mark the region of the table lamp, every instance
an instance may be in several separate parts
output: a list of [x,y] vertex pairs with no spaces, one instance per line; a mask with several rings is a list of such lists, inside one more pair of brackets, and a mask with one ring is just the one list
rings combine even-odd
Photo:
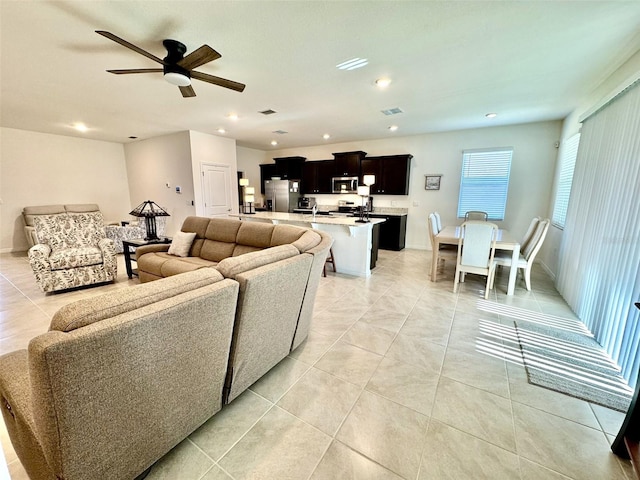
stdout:
[[360,223],[368,223],[369,221],[368,216],[368,212],[365,211],[365,200],[369,195],[370,191],[370,187],[366,185],[362,185],[357,187],[357,194],[362,197],[362,205],[360,213],[360,218],[355,222]]
[[249,204],[249,207],[247,212],[246,207],[244,213],[247,214],[255,214],[255,211],[252,211],[252,206],[255,199],[254,195],[255,193],[255,189],[254,187],[250,187],[246,186],[245,189],[244,201]]
[[144,240],[148,241],[159,240],[156,228],[156,217],[161,216],[171,216],[166,211],[151,200],[146,200],[128,214],[137,217],[145,217],[146,235]]

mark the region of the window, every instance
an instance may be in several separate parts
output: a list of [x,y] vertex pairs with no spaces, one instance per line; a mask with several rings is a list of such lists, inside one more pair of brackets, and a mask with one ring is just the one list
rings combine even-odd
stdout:
[[552,217],[552,225],[564,230],[567,210],[571,191],[574,169],[580,137],[579,133],[569,138],[564,144],[559,167],[560,170],[556,190],[555,202]]
[[489,220],[504,220],[510,171],[513,149],[509,148],[496,148],[477,150],[463,150],[463,157],[459,200],[457,216],[464,219],[466,211],[483,211],[487,213]]

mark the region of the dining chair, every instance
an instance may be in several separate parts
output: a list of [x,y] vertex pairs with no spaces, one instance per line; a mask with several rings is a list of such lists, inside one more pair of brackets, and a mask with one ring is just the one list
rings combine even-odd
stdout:
[[467,211],[465,214],[465,221],[473,220],[474,221],[478,220],[483,221],[487,221],[488,219],[488,215],[486,212],[480,211]]
[[467,273],[482,275],[487,276],[484,299],[488,299],[489,291],[493,284],[496,265],[494,261],[496,238],[498,228],[496,224],[483,221],[467,221],[462,224],[458,246],[457,260],[453,291],[457,293],[458,283],[465,280],[463,275]]
[[441,229],[438,228],[437,219],[437,212],[429,214],[428,221],[428,228],[432,251],[437,250],[437,260],[438,264],[448,258],[454,261],[457,257],[457,247],[450,245],[441,245],[437,249],[436,244],[435,237]]
[[436,211],[434,211],[433,214],[436,220],[437,230],[439,232],[442,230],[442,226],[440,214]]
[[[516,265],[518,271],[523,270],[526,289],[531,292],[531,271],[534,260],[544,241],[550,224],[550,219],[545,219],[538,222],[533,233],[530,237],[529,241],[525,246],[521,248],[521,252]],[[511,266],[513,269],[511,252],[502,252],[498,251],[495,256],[495,264],[501,266]]]
[[541,219],[537,216],[532,219],[532,220],[521,242],[521,251],[525,251],[524,250],[531,240],[538,224]]

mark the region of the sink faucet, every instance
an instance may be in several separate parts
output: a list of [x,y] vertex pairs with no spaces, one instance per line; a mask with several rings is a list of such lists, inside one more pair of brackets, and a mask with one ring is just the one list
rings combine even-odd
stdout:
[[313,220],[315,220],[316,215],[318,208],[317,204],[313,204],[315,205],[312,208]]

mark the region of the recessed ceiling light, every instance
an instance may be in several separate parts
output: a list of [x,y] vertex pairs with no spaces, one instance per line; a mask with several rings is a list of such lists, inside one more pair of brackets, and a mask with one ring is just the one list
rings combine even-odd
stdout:
[[387,78],[381,78],[376,80],[376,86],[377,86],[382,89],[383,89],[389,86],[391,82],[391,79]]
[[226,116],[229,118],[229,119],[234,121],[238,120],[239,117],[238,116],[236,113],[231,113]]
[[77,122],[73,124],[73,128],[81,132],[86,132],[89,130],[87,126],[83,123],[79,122]]
[[484,116],[487,118],[491,119],[497,117],[497,113],[488,113]]
[[389,130],[393,132],[394,132],[398,130],[398,126],[396,125],[392,125],[388,127]]
[[273,140],[270,142],[272,146],[277,146],[278,144],[278,142],[274,140]]
[[226,132],[227,131],[223,128],[219,128],[218,127],[217,132],[221,134],[225,134]]
[[323,136],[323,139],[328,140],[330,137],[331,136],[327,133],[326,132]]
[[358,58],[355,58],[348,60],[336,65],[337,68],[343,70],[352,70],[366,66],[368,63],[368,59]]

